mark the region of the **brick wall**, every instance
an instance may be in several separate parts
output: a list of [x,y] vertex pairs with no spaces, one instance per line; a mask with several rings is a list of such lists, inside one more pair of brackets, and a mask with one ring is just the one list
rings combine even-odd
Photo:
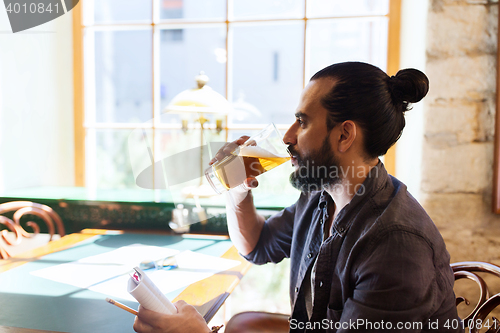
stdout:
[[492,173],[496,77],[497,27],[498,4],[485,5],[470,4],[465,0],[430,0],[427,28],[427,58],[426,71],[430,80],[430,91],[425,101],[425,117],[422,165],[422,203],[442,233],[453,261],[480,260],[500,264],[500,215],[491,214]]

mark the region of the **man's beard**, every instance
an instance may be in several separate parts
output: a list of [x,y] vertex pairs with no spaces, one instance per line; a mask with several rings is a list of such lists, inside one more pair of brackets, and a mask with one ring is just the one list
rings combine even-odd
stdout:
[[297,170],[290,174],[290,182],[293,187],[303,192],[319,191],[327,187],[333,186],[341,182],[340,173],[340,168],[338,160],[334,154],[327,136],[323,142],[322,146],[317,150],[305,156],[301,157],[292,145],[288,147],[289,152],[296,158],[298,166]]

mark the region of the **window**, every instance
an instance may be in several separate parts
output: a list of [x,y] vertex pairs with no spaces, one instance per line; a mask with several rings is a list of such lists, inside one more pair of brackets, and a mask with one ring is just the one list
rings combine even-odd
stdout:
[[[190,122],[187,134],[182,131],[179,115],[164,115],[163,110],[177,93],[195,86],[194,77],[203,70],[210,78],[209,86],[233,103],[235,110],[229,117],[224,130],[218,134],[213,130],[208,131],[210,140],[230,140],[261,128],[268,123],[273,122],[283,131],[294,120],[293,113],[303,86],[316,71],[334,62],[357,60],[371,63],[392,74],[398,69],[399,25],[400,0],[251,0],[82,0],[74,12],[75,66],[75,142],[77,184],[101,188],[135,188],[127,151],[127,139],[132,129],[142,128],[154,152],[191,135],[193,142],[199,141],[199,124]],[[205,127],[212,129],[216,126],[210,121]]]

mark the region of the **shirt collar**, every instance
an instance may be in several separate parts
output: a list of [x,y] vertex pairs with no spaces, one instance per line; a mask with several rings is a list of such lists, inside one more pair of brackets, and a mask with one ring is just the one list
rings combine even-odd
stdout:
[[322,192],[321,190],[320,200],[319,198],[318,208],[322,209],[323,208],[327,206],[329,200],[331,200],[331,199],[330,195],[325,191],[327,190],[323,190]]
[[[372,196],[381,189],[388,180],[389,176],[385,168],[383,163],[379,160],[378,164],[370,170],[368,175],[357,192],[348,204],[343,208],[334,221],[333,226],[338,233],[342,236],[347,230],[350,225],[351,216],[357,206],[368,198]],[[322,190],[318,205],[318,209],[322,209],[326,207],[329,202],[333,202],[332,198],[326,190]]]

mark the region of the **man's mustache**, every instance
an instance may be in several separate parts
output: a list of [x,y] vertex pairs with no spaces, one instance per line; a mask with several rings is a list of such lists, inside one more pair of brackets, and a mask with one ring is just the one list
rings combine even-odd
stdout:
[[287,150],[291,156],[295,158],[299,164],[302,160],[302,159],[299,153],[295,150],[293,146],[289,145],[291,146],[288,146]]

